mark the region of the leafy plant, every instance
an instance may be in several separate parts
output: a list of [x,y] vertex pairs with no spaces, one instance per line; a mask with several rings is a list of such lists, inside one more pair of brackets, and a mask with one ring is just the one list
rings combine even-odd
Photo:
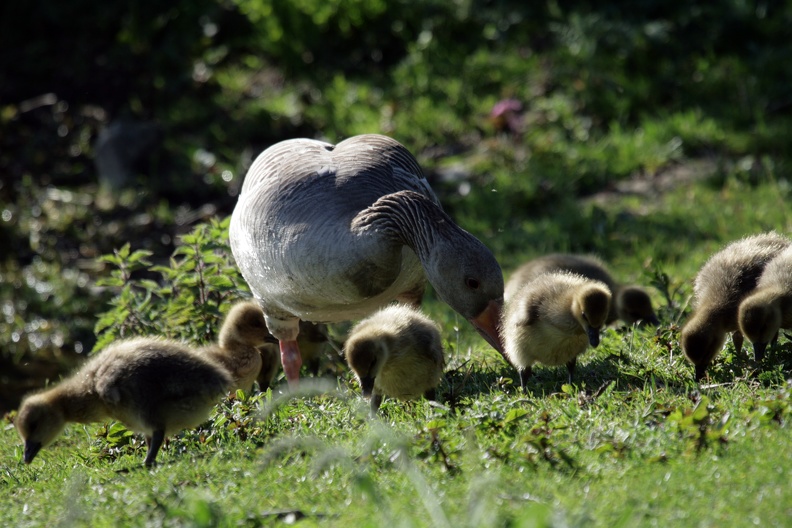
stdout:
[[[109,277],[101,280],[100,284],[115,289],[118,294],[110,301],[111,309],[99,316],[95,329],[97,340],[94,350],[100,350],[116,339],[140,335],[155,335],[200,342],[214,340],[219,320],[233,302],[243,296],[246,286],[231,258],[227,240],[229,217],[222,221],[215,220],[199,225],[191,232],[182,236],[167,265],[154,265],[148,260],[153,253],[146,250],[131,251],[128,243],[111,255],[102,256],[101,260],[112,266]],[[149,277],[159,274],[160,282]]]

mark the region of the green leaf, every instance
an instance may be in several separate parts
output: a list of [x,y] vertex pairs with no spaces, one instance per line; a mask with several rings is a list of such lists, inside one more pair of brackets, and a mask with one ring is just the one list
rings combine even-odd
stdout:
[[216,275],[207,277],[206,281],[209,286],[216,288],[233,288],[235,285],[233,281],[228,277],[224,275]]
[[511,408],[507,413],[502,423],[510,423],[515,422],[523,418],[529,414],[528,410],[521,408]]

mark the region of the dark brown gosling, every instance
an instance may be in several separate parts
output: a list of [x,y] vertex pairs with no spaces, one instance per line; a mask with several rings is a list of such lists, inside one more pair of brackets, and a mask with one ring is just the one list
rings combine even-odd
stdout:
[[114,343],[88,361],[74,375],[48,390],[26,397],[22,402],[15,424],[24,443],[24,463],[30,463],[42,448],[51,444],[69,422],[88,423],[112,419],[120,421],[132,430],[144,434],[148,447],[145,463],[146,467],[151,467],[165,438],[183,429],[195,427],[207,419],[212,408],[232,387],[233,379],[223,366],[202,354],[179,342],[155,338],[136,338]]
[[731,332],[737,354],[741,352],[743,340],[738,324],[738,308],[743,299],[753,291],[767,263],[792,243],[788,238],[773,232],[743,238],[728,245],[709,259],[697,274],[694,285],[694,312],[681,331],[680,342],[686,356],[695,366],[695,378],[698,382],[705,374],[708,366],[723,347],[727,334]]
[[758,282],[755,290],[743,300],[739,307],[738,320],[740,331],[754,345],[755,359],[759,361],[763,359],[765,350],[768,344],[777,340],[780,329],[792,329],[792,244],[767,264]]

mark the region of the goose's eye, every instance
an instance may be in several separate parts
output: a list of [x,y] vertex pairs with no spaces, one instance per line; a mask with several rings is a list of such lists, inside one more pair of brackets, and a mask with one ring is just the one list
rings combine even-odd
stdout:
[[472,277],[469,277],[465,279],[465,283],[467,287],[473,290],[477,290],[480,286],[480,282],[476,279]]

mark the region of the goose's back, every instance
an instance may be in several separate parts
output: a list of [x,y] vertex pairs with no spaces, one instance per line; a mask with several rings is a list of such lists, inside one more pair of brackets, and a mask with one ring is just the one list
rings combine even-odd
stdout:
[[269,315],[298,314],[303,320],[330,321],[347,319],[351,313],[366,314],[384,301],[380,298],[393,297],[423,281],[423,272],[415,253],[381,237],[361,235],[350,230],[352,219],[382,196],[405,190],[419,192],[437,202],[415,159],[401,144],[385,136],[365,135],[351,138],[336,145],[308,139],[298,139],[281,142],[269,148],[258,157],[247,174],[231,223],[230,232],[231,249],[244,277]]
[[757,285],[758,288],[764,288],[769,287],[778,289],[792,296],[792,244],[784,250],[770,261],[769,261],[760,278]]
[[789,246],[792,241],[785,237],[773,232],[744,238],[731,244],[715,254],[706,262],[697,275],[694,286],[697,307],[704,303],[716,307],[720,310],[735,314],[740,300],[749,292],[755,288],[765,266],[769,261]]

